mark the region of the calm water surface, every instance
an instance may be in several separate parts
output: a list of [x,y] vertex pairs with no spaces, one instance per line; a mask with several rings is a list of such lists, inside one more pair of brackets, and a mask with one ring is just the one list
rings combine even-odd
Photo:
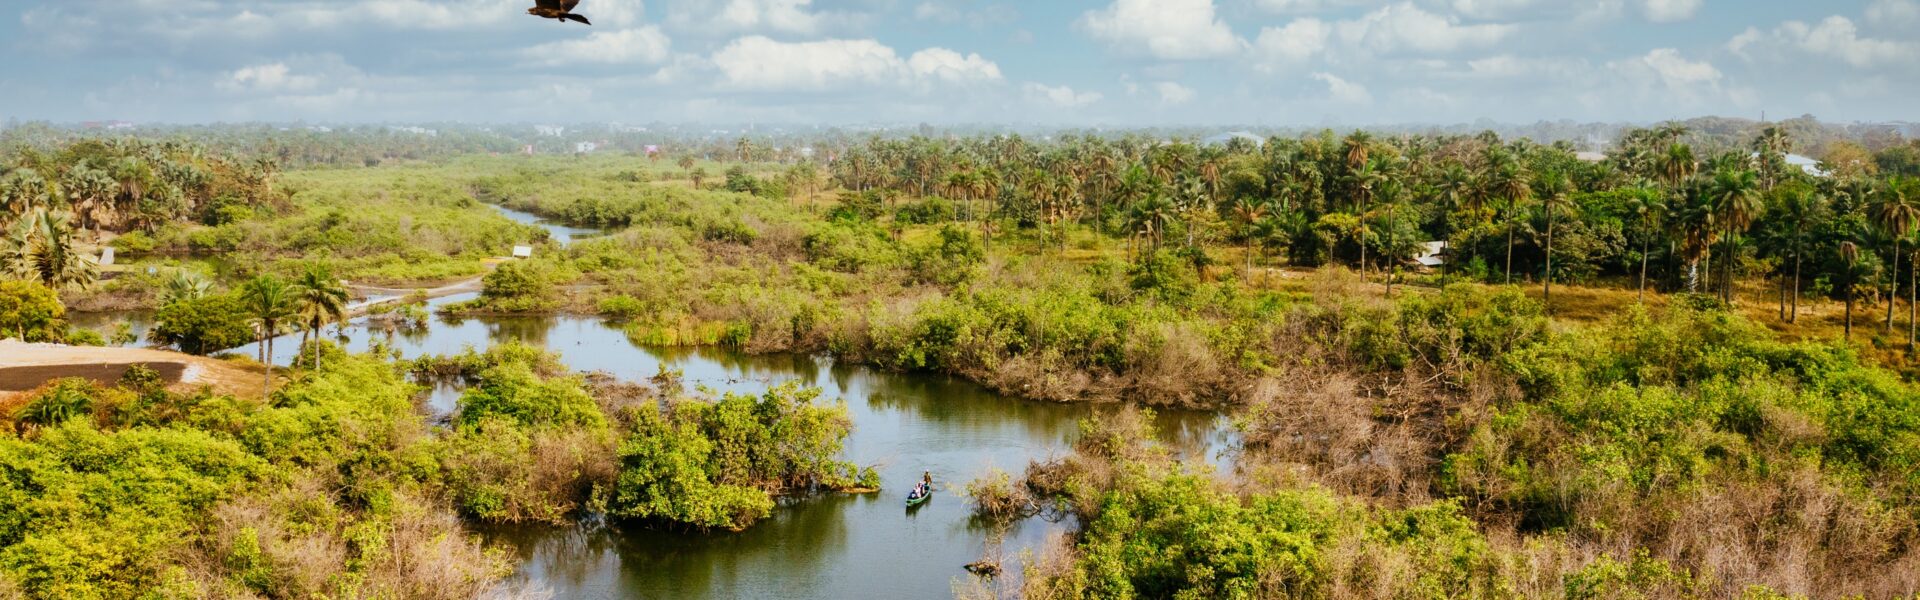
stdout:
[[[890,373],[798,355],[749,356],[720,350],[647,348],[632,343],[618,327],[597,318],[556,316],[454,319],[437,317],[424,331],[391,333],[373,329],[363,317],[340,329],[350,350],[363,352],[379,339],[409,358],[519,341],[547,347],[576,371],[604,371],[626,380],[643,381],[666,368],[682,371],[687,389],[751,394],[793,379],[823,389],[822,402],[845,402],[856,428],[846,442],[845,458],[862,465],[877,465],[884,491],[865,495],[826,494],[783,502],[771,517],[742,533],[702,533],[596,521],[569,527],[486,527],[481,534],[514,547],[519,563],[513,582],[552,592],[554,598],[949,598],[954,581],[967,577],[961,566],[980,558],[991,531],[971,519],[962,493],[964,482],[994,467],[1018,474],[1030,460],[1063,453],[1080,420],[1092,414],[1092,407],[1011,400],[967,382],[943,376]],[[1221,419],[1212,413],[1164,412],[1157,421],[1162,434],[1191,458],[1219,465],[1219,452],[1231,442]],[[1013,525],[999,547],[1015,577],[1020,549],[1037,547],[1049,535],[1071,525],[1034,518]],[[904,495],[924,470],[933,472],[939,493],[921,508],[904,508]],[[449,384],[430,390],[425,409],[441,416],[453,410],[461,390]],[[275,362],[284,366],[297,352],[298,336],[289,335],[276,341]],[[145,320],[124,315],[89,315],[102,324],[125,318],[143,329]],[[434,300],[435,305],[473,298],[467,293]],[[254,345],[233,351],[253,355]]]
[[544,228],[548,231],[552,240],[560,245],[566,245],[578,239],[603,235],[603,231],[598,229],[573,227],[532,213],[517,210],[494,204],[486,204],[508,218],[520,223],[534,225]]

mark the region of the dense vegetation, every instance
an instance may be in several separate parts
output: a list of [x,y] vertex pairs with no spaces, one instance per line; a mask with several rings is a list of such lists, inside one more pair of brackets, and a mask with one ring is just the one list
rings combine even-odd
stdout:
[[[830,165],[744,139],[706,159],[464,157],[367,169],[313,169],[278,175],[262,201],[214,223],[189,211],[131,228],[113,242],[133,254],[216,252],[231,259],[115,278],[160,308],[153,340],[203,354],[294,329],[314,334],[341,317],[340,277],[397,282],[479,279],[480,297],[449,312],[597,312],[617,321],[637,343],[820,353],[889,369],[957,374],[1020,397],[1216,407],[1235,416],[1242,440],[1230,473],[1205,473],[1173,459],[1132,411],[1088,422],[1072,455],[969,486],[987,521],[1072,513],[1079,530],[1026,565],[1021,591],[1031,597],[1642,597],[1911,596],[1920,590],[1920,396],[1902,374],[1893,310],[1920,267],[1911,143],[1820,140],[1826,178],[1783,162],[1802,126],[1728,133],[1670,127],[1631,132],[1605,161],[1495,135],[1382,136],[1328,133],[1208,145],[1130,135],[842,140]],[[840,460],[848,413],[790,385],[753,397],[685,398],[664,373],[657,390],[570,373],[542,350],[511,345],[394,365],[374,356],[346,356],[311,334],[285,383],[263,403],[169,392],[133,380],[111,388],[62,381],[0,407],[0,494],[0,594],[118,596],[132,590],[233,595],[413,595],[426,577],[459,596],[496,579],[498,559],[460,533],[462,522],[563,522],[591,513],[674,527],[742,529],[769,515],[781,494],[873,488],[873,473]],[[0,328],[46,341],[66,330],[54,292],[83,299],[71,282],[30,275],[0,288]],[[608,232],[491,268],[485,259],[540,234],[492,213],[489,202]],[[407,375],[458,380],[466,392],[443,427],[418,417]],[[1624,289],[1596,322],[1569,321],[1556,282]],[[1791,327],[1803,304],[1848,307],[1829,330]],[[1442,272],[1417,272],[1411,260],[1426,240],[1450,243]],[[1875,344],[1847,342],[1856,302],[1874,308]],[[69,225],[36,216],[38,257]],[[44,553],[37,544],[65,544],[100,556]],[[1542,282],[1539,295],[1500,283]],[[425,551],[454,566],[399,555]]]
[[151,371],[135,367],[117,386],[62,379],[0,406],[0,595],[75,598],[142,597],[473,597],[507,574],[503,553],[476,542],[462,522],[563,521],[596,510],[621,518],[742,529],[767,513],[774,495],[873,485],[873,475],[836,459],[849,427],[841,410],[814,404],[815,393],[788,385],[755,398],[731,396],[712,402],[566,375],[539,349],[511,345],[455,357],[423,359],[409,369],[472,379],[448,428],[432,427],[420,414],[406,370],[375,355],[353,356],[319,344],[308,349],[328,354],[320,368],[301,370],[264,402],[166,390]]
[[1743,319],[1715,309],[1676,308],[1656,315],[1634,310],[1596,329],[1551,333],[1530,301],[1455,287],[1439,295],[1299,311],[1288,318],[1308,342],[1304,355],[1265,381],[1239,424],[1247,441],[1231,484],[1171,460],[1138,414],[1122,413],[1087,422],[1071,457],[1031,465],[1019,491],[992,477],[976,484],[975,500],[983,515],[1004,519],[1006,498],[1038,497],[1048,509],[1078,514],[1084,530],[1027,565],[1025,597],[1701,597],[1907,597],[1920,585],[1920,512],[1912,502],[1920,440],[1920,394],[1884,370],[1861,364],[1852,351],[1834,343],[1782,343]]

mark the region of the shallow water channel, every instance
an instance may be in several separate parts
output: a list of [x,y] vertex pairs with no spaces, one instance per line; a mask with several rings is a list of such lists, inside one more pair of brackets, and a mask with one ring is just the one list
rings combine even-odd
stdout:
[[[482,535],[515,548],[519,565],[512,582],[562,598],[950,598],[953,582],[967,576],[961,566],[980,558],[991,530],[971,519],[963,492],[965,482],[994,466],[1018,474],[1030,460],[1064,452],[1080,420],[1094,413],[1091,406],[1035,402],[1004,397],[962,380],[938,375],[892,373],[801,355],[750,356],[718,349],[661,349],[635,345],[618,326],[591,316],[436,318],[422,331],[386,333],[361,317],[342,329],[350,351],[363,352],[380,339],[408,358],[458,352],[513,340],[546,347],[575,371],[604,371],[628,381],[644,381],[666,368],[682,371],[686,389],[754,393],[793,379],[822,389],[824,402],[845,401],[854,424],[844,455],[857,464],[878,466],[884,490],[866,495],[827,494],[786,501],[766,520],[741,533],[683,531],[596,520],[572,526],[482,527]],[[1158,419],[1161,436],[1191,458],[1217,464],[1230,439],[1222,418],[1213,413],[1166,411]],[[999,547],[1012,576],[1017,576],[1019,552],[1072,525],[1035,517],[1013,525]],[[421,410],[442,417],[455,409],[461,390],[445,383],[429,390]],[[924,470],[933,472],[938,494],[921,507],[905,508],[904,495]],[[285,366],[299,350],[297,334],[276,340],[274,364]],[[470,300],[472,293],[434,299],[433,305]],[[121,317],[92,315],[103,323]],[[255,346],[234,349],[253,356]]]
[[[828,494],[784,502],[770,518],[741,533],[683,532],[626,524],[591,523],[567,527],[487,527],[483,534],[516,547],[520,564],[516,579],[561,598],[621,597],[728,598],[755,597],[838,598],[949,596],[953,579],[965,576],[962,566],[979,558],[991,531],[971,520],[962,491],[965,482],[992,466],[1019,473],[1031,459],[1064,452],[1079,419],[1092,414],[1092,407],[1007,399],[966,381],[935,375],[891,373],[800,355],[749,356],[717,349],[662,349],[637,346],[616,326],[592,317],[437,318],[422,332],[385,335],[359,321],[346,328],[350,350],[364,351],[372,340],[385,339],[406,357],[453,353],[512,340],[543,346],[559,354],[565,364],[578,371],[604,371],[626,380],[644,381],[665,367],[682,371],[687,389],[753,393],[793,379],[823,389],[822,401],[845,401],[855,426],[844,455],[859,465],[877,464],[885,487],[880,493],[863,495]],[[1211,413],[1166,412],[1158,419],[1162,434],[1195,459],[1214,461],[1228,439],[1220,419]],[[1023,547],[1037,547],[1049,533],[1068,526],[1036,517],[1013,526],[1000,547],[1011,565]],[[939,492],[928,504],[910,510],[903,505],[904,494],[924,470],[933,472]],[[440,415],[455,409],[460,390],[443,385],[431,391],[425,409]],[[291,337],[275,343],[276,364],[287,365],[299,341]],[[449,296],[434,303],[461,301],[471,296]]]

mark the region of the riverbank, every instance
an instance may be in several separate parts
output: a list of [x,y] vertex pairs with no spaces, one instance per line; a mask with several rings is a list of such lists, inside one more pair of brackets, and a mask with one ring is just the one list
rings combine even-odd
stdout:
[[210,387],[217,393],[256,399],[261,397],[263,370],[259,365],[143,348],[87,347],[0,341],[0,399],[22,393],[59,378],[78,377],[109,385],[114,384],[129,365],[141,364],[155,367],[175,392],[188,393],[203,386]]

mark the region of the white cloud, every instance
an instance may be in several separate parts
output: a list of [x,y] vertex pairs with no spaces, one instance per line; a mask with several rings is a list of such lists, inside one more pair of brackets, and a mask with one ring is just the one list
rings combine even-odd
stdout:
[[729,0],[720,12],[720,21],[739,30],[752,30],[762,28],[778,31],[797,33],[811,33],[817,30],[819,23],[818,17],[807,10],[812,0]]
[[1869,23],[1892,27],[1908,27],[1920,25],[1920,3],[1913,0],[1877,0],[1866,8],[1865,14]]
[[1078,108],[1093,104],[1103,99],[1103,95],[1097,92],[1078,92],[1067,86],[1048,86],[1036,83],[1028,83],[1023,86],[1023,91],[1030,100],[1053,105],[1062,108]]
[[1643,15],[1650,21],[1658,23],[1670,23],[1682,21],[1692,18],[1701,6],[1704,0],[1641,0],[1640,5]]
[[849,86],[904,85],[939,83],[974,83],[999,81],[1002,77],[998,65],[975,54],[964,55],[944,48],[930,48],[903,59],[890,47],[870,39],[835,39],[807,42],[779,42],[763,36],[750,36],[735,40],[714,54],[711,62],[719,69],[724,87],[742,90],[783,90],[824,91]]
[[1273,13],[1284,14],[1316,13],[1336,9],[1367,5],[1384,4],[1386,0],[1254,0],[1255,6],[1262,10]]
[[551,66],[586,63],[617,64],[658,64],[666,61],[670,54],[670,39],[654,25],[639,28],[607,31],[595,31],[584,38],[545,43],[523,50],[522,54],[531,63]]
[[1191,88],[1174,82],[1157,82],[1154,87],[1159,96],[1161,104],[1165,106],[1174,106],[1188,103],[1197,97],[1197,92]]
[[1213,0],[1116,0],[1106,8],[1086,12],[1077,23],[1079,27],[1093,37],[1104,41],[1125,54],[1142,54],[1164,60],[1187,60],[1225,57],[1238,53],[1245,44],[1224,22],[1217,18]]
[[1351,82],[1329,73],[1319,72],[1312,75],[1314,79],[1321,81],[1327,85],[1331,101],[1338,103],[1352,105],[1360,105],[1371,104],[1373,100],[1371,95],[1365,87],[1359,84]]
[[922,0],[913,10],[914,19],[944,23],[960,23],[975,27],[981,27],[1017,22],[1020,14],[1012,7],[996,3],[976,8],[970,0]]
[[318,77],[293,74],[290,68],[284,61],[245,67],[233,71],[223,83],[230,89],[276,92],[310,90],[319,84]]
[[913,74],[919,77],[932,78],[951,83],[965,83],[1001,80],[1002,76],[998,65],[975,54],[962,55],[958,52],[943,48],[931,48],[914,53],[908,60],[907,64]]
[[1515,26],[1507,24],[1460,24],[1456,17],[1445,17],[1428,12],[1408,2],[1378,9],[1355,20],[1338,22],[1336,29],[1342,40],[1377,53],[1388,54],[1399,52],[1432,53],[1446,53],[1469,47],[1488,46],[1499,42],[1514,32]]
[[1653,50],[1640,57],[1609,63],[1610,67],[1634,80],[1646,85],[1657,84],[1669,90],[1682,91],[1697,89],[1702,86],[1716,86],[1724,75],[1709,62],[1686,60],[1676,49],[1662,48]]
[[1303,63],[1325,51],[1333,27],[1315,18],[1299,18],[1280,28],[1271,27],[1263,28],[1253,44],[1254,65],[1256,69],[1265,72],[1272,72],[1287,66]]
[[1502,18],[1512,16],[1515,12],[1532,7],[1536,0],[1450,0],[1449,5],[1454,11],[1467,16],[1478,18]]
[[1831,16],[1814,25],[1798,21],[1788,21],[1766,34],[1752,27],[1731,39],[1726,46],[1730,52],[1751,60],[1762,54],[1777,57],[1785,51],[1794,51],[1843,62],[1851,66],[1862,69],[1889,66],[1912,67],[1920,58],[1920,43],[1896,40],[1862,37],[1854,22],[1842,16]]
[[1572,78],[1585,71],[1588,66],[1585,62],[1577,59],[1568,59],[1549,57],[1523,57],[1510,54],[1503,54],[1466,61],[1466,76],[1494,79],[1507,79],[1524,77],[1537,78]]

